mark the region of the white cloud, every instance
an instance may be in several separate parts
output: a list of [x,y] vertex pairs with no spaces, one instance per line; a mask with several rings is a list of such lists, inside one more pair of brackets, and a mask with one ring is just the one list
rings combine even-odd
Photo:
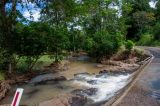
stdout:
[[26,3],[26,2],[22,5],[25,7],[23,7],[19,4],[17,7],[21,12],[25,18],[31,21],[38,21],[40,17],[40,13],[41,9],[40,8],[36,6],[36,4],[30,2]]
[[150,1],[149,4],[151,8],[156,8],[156,5],[157,1]]
[[[40,10],[31,10],[30,12],[27,10],[23,12],[23,16],[29,20],[34,21],[38,21],[40,17]],[[32,17],[34,18],[31,18]]]

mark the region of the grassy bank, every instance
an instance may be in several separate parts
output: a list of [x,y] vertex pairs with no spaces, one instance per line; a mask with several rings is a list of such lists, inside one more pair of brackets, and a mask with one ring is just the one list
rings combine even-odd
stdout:
[[4,73],[0,72],[0,80],[4,80],[5,78],[5,77]]
[[[47,66],[51,64],[54,60],[50,58],[50,55],[44,55],[40,56],[40,57],[36,63],[33,68],[33,70],[40,70],[45,66]],[[19,72],[23,72],[27,70],[25,70],[27,67],[27,65],[25,61],[26,61],[26,60],[25,56],[23,59],[22,57],[19,61],[17,65],[17,71]]]

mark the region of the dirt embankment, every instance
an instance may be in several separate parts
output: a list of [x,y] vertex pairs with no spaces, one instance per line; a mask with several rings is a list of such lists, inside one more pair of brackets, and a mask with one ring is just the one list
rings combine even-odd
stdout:
[[[96,66],[104,69],[99,72],[101,73],[105,73],[109,72],[114,73],[131,73],[137,70],[143,62],[142,61],[148,57],[150,56],[148,54],[143,52],[139,52],[138,50],[132,50],[131,52],[127,51],[123,51],[114,55],[109,59],[105,59],[105,58],[101,60],[101,65],[98,65]],[[105,67],[105,66],[109,66],[110,67]]]

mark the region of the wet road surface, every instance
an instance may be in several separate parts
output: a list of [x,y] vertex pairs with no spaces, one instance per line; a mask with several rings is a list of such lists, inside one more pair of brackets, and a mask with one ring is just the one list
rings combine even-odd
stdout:
[[144,70],[139,79],[136,83],[131,89],[129,92],[122,100],[117,106],[160,106],[160,48],[156,48],[150,47],[144,48],[152,53],[150,54],[153,54],[154,58],[150,65]]

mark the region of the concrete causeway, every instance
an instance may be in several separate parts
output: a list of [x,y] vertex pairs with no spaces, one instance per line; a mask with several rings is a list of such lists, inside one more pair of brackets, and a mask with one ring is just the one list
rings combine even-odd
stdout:
[[154,58],[150,65],[149,66],[145,68],[145,69],[140,75],[140,76],[135,84],[123,98],[117,103],[112,105],[113,106],[160,106],[160,48],[150,47],[145,47],[145,49],[151,52],[152,55],[153,53]]

